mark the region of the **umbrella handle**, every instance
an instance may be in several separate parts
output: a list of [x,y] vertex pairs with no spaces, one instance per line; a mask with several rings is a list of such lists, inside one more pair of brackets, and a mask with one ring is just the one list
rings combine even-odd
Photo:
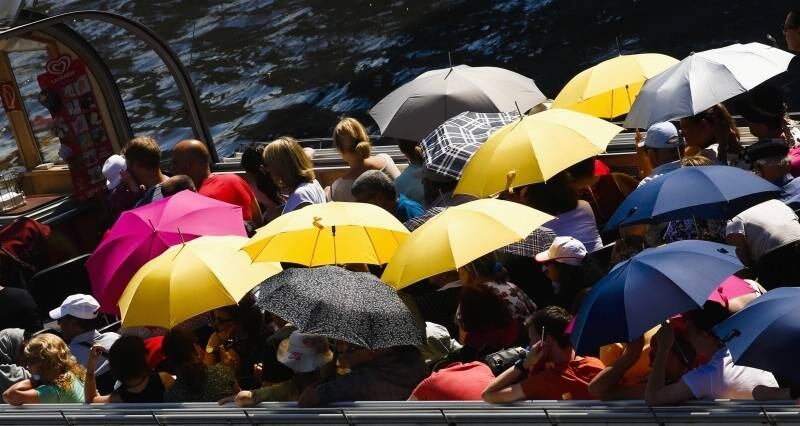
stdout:
[[507,173],[506,178],[507,179],[506,188],[507,191],[513,195],[514,191],[512,187],[513,180],[515,179],[517,172],[516,170],[512,170]]
[[735,338],[741,336],[741,332],[737,329],[733,329],[728,335],[721,339],[723,343],[727,343],[734,339]]

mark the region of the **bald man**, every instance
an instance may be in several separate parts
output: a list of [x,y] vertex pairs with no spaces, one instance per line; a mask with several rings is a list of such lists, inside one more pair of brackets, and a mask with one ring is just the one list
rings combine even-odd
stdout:
[[210,154],[205,144],[197,140],[183,140],[177,144],[172,153],[172,173],[187,175],[193,182],[199,194],[242,207],[243,220],[252,222],[257,227],[262,225],[261,212],[254,194],[245,180],[233,174],[219,174],[211,173],[210,166]]

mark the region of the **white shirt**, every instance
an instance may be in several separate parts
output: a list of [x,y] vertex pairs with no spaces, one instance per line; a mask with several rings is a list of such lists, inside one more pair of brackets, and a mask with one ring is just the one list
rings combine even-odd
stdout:
[[320,204],[326,202],[325,192],[317,180],[316,179],[311,182],[307,182],[301,183],[287,200],[282,212],[284,214],[293,211],[301,204],[307,203],[314,204]]
[[737,234],[744,235],[750,253],[753,259],[757,260],[770,251],[791,243],[800,240],[800,224],[797,216],[792,209],[779,200],[769,200],[744,211],[727,222],[726,235]]
[[772,387],[778,387],[778,383],[771,373],[750,367],[735,365],[729,349],[724,347],[717,351],[709,362],[685,374],[681,380],[686,384],[697,399],[726,399],[753,400],[752,391],[756,386],[761,385]]
[[589,203],[583,200],[578,200],[578,206],[574,209],[557,215],[555,219],[543,224],[542,226],[550,229],[558,236],[570,236],[582,242],[586,248],[588,252],[593,252],[603,247],[603,243],[598,230],[595,217],[591,207]]
[[[85,367],[88,362],[90,350],[92,346],[99,345],[103,347],[108,351],[120,335],[114,332],[100,333],[96,330],[91,330],[74,337],[69,344],[69,348],[71,352],[76,358],[79,363]],[[97,360],[95,374],[100,375],[106,373],[110,368],[108,360],[101,355]]]

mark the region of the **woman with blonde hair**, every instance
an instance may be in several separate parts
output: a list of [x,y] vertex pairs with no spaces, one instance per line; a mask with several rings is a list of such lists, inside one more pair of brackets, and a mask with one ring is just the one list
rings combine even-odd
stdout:
[[69,350],[68,345],[59,337],[48,332],[34,337],[28,342],[23,350],[23,356],[31,373],[31,378],[15,384],[8,388],[2,395],[5,402],[14,405],[45,403],[84,403],[84,383],[86,372]]
[[311,204],[325,203],[325,193],[315,176],[311,160],[294,138],[287,136],[283,136],[271,142],[264,148],[263,155],[264,166],[272,179],[283,191],[289,194],[288,198],[282,212],[284,214],[304,207]]
[[681,134],[686,142],[686,147],[684,151],[684,157],[701,155],[718,164],[729,165],[737,165],[739,155],[742,150],[738,129],[731,115],[723,104],[718,104],[692,117],[681,118],[680,123]]
[[329,201],[356,201],[351,192],[352,183],[364,172],[370,170],[381,170],[394,181],[401,173],[390,156],[386,154],[380,154],[376,156],[371,156],[371,144],[365,128],[360,122],[352,118],[343,118],[336,126],[333,133],[333,139],[334,145],[342,158],[349,166],[348,171],[341,177],[335,180],[326,190],[326,195]]

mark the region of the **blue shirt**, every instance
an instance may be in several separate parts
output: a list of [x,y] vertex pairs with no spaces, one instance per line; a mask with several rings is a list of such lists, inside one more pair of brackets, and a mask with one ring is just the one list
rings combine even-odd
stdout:
[[416,217],[421,216],[424,212],[423,206],[419,203],[410,199],[404,195],[400,194],[397,199],[396,204],[395,215],[401,222],[405,222]]

